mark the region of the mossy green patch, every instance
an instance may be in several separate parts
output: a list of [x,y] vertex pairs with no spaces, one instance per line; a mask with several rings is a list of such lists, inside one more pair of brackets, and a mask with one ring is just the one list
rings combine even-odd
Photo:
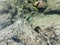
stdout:
[[31,19],[30,20],[33,27],[40,26],[41,27],[46,26],[44,27],[54,24],[52,23],[60,22],[60,15],[52,14],[54,15],[46,15],[40,14],[42,15],[39,15],[35,17],[34,17]]

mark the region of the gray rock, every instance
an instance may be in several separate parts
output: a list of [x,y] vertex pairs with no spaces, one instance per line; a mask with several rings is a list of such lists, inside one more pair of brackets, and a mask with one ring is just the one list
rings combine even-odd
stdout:
[[[2,2],[0,4],[1,8],[0,9],[0,30],[10,25],[11,23],[12,25],[12,17],[13,15],[9,12],[10,10],[10,5],[6,4]],[[12,11],[12,13],[13,13],[13,12]]]
[[[20,19],[18,19],[15,23],[0,31],[0,45],[2,43],[2,45],[4,44],[5,45],[6,45],[6,41],[10,40],[12,41],[7,43],[13,45],[24,45],[22,44],[31,45],[41,45],[39,44],[43,45],[47,45],[47,43],[46,43],[44,38],[43,37],[41,38],[39,34],[34,31],[33,30],[29,25],[26,20]],[[20,43],[16,42],[18,41],[13,39],[19,39],[20,41]],[[14,37],[12,40],[13,35],[17,35],[15,36]],[[3,36],[2,37],[2,35],[3,35]],[[17,36],[17,37],[16,38],[16,36]],[[5,42],[4,43],[4,41],[5,41]],[[43,41],[43,42],[42,43],[42,41]]]

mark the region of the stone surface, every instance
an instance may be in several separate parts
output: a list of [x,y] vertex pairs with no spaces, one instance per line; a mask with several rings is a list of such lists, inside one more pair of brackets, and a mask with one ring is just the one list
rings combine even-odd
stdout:
[[[39,12],[34,10],[34,6],[30,3],[32,2],[33,3],[36,2],[36,0],[34,0],[34,2],[33,1],[33,0],[28,1],[28,0],[25,1],[26,0],[17,0],[19,1],[15,0],[0,0],[0,45],[60,45],[60,14],[56,13],[58,14],[54,13],[56,12],[48,14],[44,14],[44,12],[39,11]],[[54,0],[49,1],[51,0],[47,0],[47,5],[48,3],[47,7],[48,6],[50,10],[51,7],[51,10],[56,10],[60,9],[59,6],[60,4],[56,4],[56,3],[60,3],[60,1],[59,0],[55,1],[57,0],[52,1]],[[26,7],[27,5],[26,9],[23,4],[23,3],[24,2],[24,4],[27,4]],[[51,11],[49,10],[48,10],[46,11]],[[7,2],[4,2],[5,1]],[[57,8],[54,8],[55,7]]]
[[55,1],[57,0],[47,0],[47,10],[46,8],[45,12],[54,11],[60,11],[60,0]]

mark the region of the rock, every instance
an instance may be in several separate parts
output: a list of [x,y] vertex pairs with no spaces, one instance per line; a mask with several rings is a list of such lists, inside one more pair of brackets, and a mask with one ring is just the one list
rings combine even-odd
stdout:
[[[59,32],[60,28],[60,19],[59,18],[60,16],[55,14],[53,14],[51,15],[47,16],[49,15],[42,16],[38,15],[40,16],[31,17],[29,20],[29,24],[30,23],[33,29],[35,29],[35,31],[39,33],[44,35],[44,37],[47,39],[48,45],[50,42],[51,41],[52,44],[50,45],[56,45],[52,43],[57,43],[60,41],[57,42],[57,40],[60,40],[59,37],[60,39],[60,30]],[[38,28],[37,30],[37,27],[40,27],[40,29]],[[46,33],[48,35],[45,35]],[[41,15],[43,15],[42,13]],[[48,41],[49,39],[50,41]],[[58,18],[57,19],[57,17],[58,17]],[[48,29],[48,30],[47,31],[47,29]],[[50,31],[49,32],[49,30],[50,30]],[[45,37],[45,36],[46,36],[47,37]],[[50,40],[50,39],[51,39],[52,40]]]
[[1,2],[0,5],[1,6],[0,11],[0,30],[8,26],[14,22],[12,20],[16,14],[15,11],[16,11],[14,7],[14,9],[12,9],[11,5],[4,3],[6,2]]
[[11,16],[10,14],[2,14],[4,15],[0,15],[0,30],[10,25],[11,23],[12,25]]
[[[15,45],[16,43],[19,44],[19,43],[26,44],[26,45],[39,45],[40,43],[41,45],[46,45],[47,43],[45,41],[43,37],[41,38],[40,35],[38,34],[35,31],[33,31],[33,29],[29,25],[26,20],[20,19],[18,20],[15,23],[9,26],[10,26],[0,31],[1,34],[0,34],[0,44],[2,44],[2,45],[4,44],[5,45],[6,44],[6,41],[11,40],[11,43],[10,42],[8,42],[8,45],[10,43],[11,45]],[[14,35],[16,35],[15,37]],[[19,39],[20,41],[18,41]],[[20,42],[18,43],[18,42]],[[4,43],[2,44],[2,43]],[[2,35],[3,35],[3,36]],[[16,39],[16,40],[15,40]],[[5,42],[4,41],[5,41]],[[18,41],[18,42],[17,42]],[[42,41],[43,41],[43,42]]]
[[[5,3],[3,3],[0,5],[2,7],[0,8],[0,45],[58,45],[60,41],[60,31],[59,30],[60,30],[60,17],[59,14],[48,14],[48,15],[45,15],[43,13],[39,13],[39,12],[35,13],[37,11],[34,12],[31,10],[32,12],[30,13],[30,11],[29,12],[27,11],[26,13],[24,10],[22,11],[22,8],[20,9],[20,7],[19,4],[20,4],[20,2],[16,0],[6,0],[7,2],[6,3],[8,4],[6,6],[4,6],[5,5]],[[31,2],[29,2],[27,0],[25,1],[25,0],[22,0],[22,2],[25,2],[27,4],[27,3],[30,3],[26,6],[31,7],[31,8],[34,9],[32,8],[33,6],[32,7],[29,5]],[[59,9],[59,8],[54,9],[55,6],[57,6],[57,5],[54,5],[53,7],[50,7],[50,5],[47,6],[52,9],[51,10],[56,10]],[[51,2],[51,6],[52,4],[55,4],[55,1],[53,3],[51,1],[53,1],[53,0],[50,1]],[[29,0],[32,1],[32,3],[36,2],[36,0],[34,0],[34,2],[33,2],[33,0]],[[24,18],[22,18],[22,16],[20,17],[20,14],[24,16]],[[59,2],[59,0],[57,0],[57,2],[56,3]],[[12,20],[14,23],[12,23]],[[10,6],[9,4],[11,4]],[[26,16],[24,16],[25,14]],[[13,6],[11,7],[11,6]],[[15,19],[17,19],[15,20]],[[48,1],[48,0],[47,0]],[[27,2],[26,1],[27,1]],[[18,2],[19,2],[19,3]],[[18,3],[18,4],[17,3]],[[49,4],[49,3],[48,3]],[[19,9],[18,8],[19,8]],[[25,13],[24,13],[25,12]],[[22,14],[21,13],[22,13]],[[28,18],[28,19],[27,18]],[[27,19],[27,20],[26,20]]]
[[55,1],[57,0],[47,0],[47,8],[44,12],[56,11],[60,11],[60,0]]

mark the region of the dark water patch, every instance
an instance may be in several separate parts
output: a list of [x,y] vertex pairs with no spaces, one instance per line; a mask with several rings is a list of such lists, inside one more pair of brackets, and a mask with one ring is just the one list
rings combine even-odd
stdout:
[[52,11],[44,13],[46,15],[51,14],[49,15],[56,14],[60,15],[60,11]]
[[39,12],[43,13],[46,8],[38,8],[38,12]]

